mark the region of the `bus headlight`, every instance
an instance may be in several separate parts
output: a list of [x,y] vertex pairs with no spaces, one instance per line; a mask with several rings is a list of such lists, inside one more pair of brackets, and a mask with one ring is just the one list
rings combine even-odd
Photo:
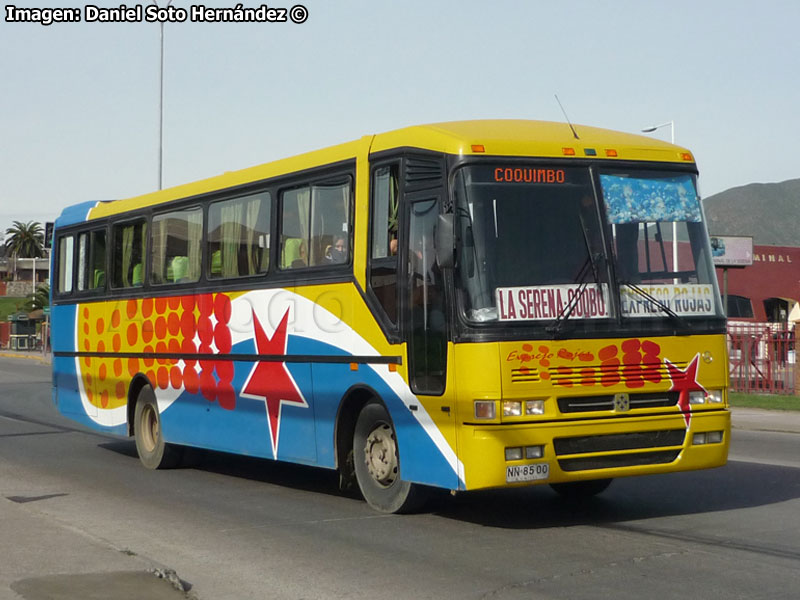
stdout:
[[474,414],[476,419],[494,419],[496,416],[496,409],[494,401],[474,401]]
[[704,404],[706,401],[706,393],[702,389],[697,391],[691,391],[689,394],[689,400],[690,404]]
[[714,403],[718,404],[723,402],[722,390],[710,390],[708,391],[700,390],[689,392],[689,398],[690,404],[697,404]]
[[537,445],[535,446],[529,446],[525,447],[525,459],[538,459],[544,456],[544,445]]
[[529,400],[525,402],[525,415],[540,415],[544,414],[544,400]]
[[521,416],[522,412],[522,403],[519,401],[503,401],[503,416],[508,417],[512,417]]
[[718,444],[723,442],[723,431],[714,431],[710,432],[699,432],[693,434],[692,444],[695,445]]

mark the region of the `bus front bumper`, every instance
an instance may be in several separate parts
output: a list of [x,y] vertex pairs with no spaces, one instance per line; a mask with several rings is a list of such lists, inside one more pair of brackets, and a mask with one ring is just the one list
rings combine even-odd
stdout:
[[726,409],[695,411],[687,421],[683,413],[673,414],[516,424],[464,425],[459,450],[465,469],[466,490],[600,479],[703,469],[721,466],[726,464],[730,440],[730,411]]

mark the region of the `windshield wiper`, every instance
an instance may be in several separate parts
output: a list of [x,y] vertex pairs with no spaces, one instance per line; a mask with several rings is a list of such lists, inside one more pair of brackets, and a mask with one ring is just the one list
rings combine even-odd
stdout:
[[583,238],[587,252],[587,258],[578,274],[575,281],[579,284],[579,288],[573,297],[562,309],[557,316],[554,324],[546,329],[552,335],[552,339],[557,339],[564,325],[569,318],[588,288],[588,283],[586,277],[590,271],[593,276],[595,285],[600,286],[600,280],[596,260],[603,258],[601,254],[596,255],[592,252],[590,244],[588,231],[582,213],[578,212],[582,230]]
[[567,321],[587,290],[589,283],[586,279],[588,273],[593,272],[595,276],[595,281],[597,284],[597,271],[594,265],[594,261],[591,252],[583,265],[576,279],[579,286],[577,291],[569,302],[566,303],[557,316],[554,323],[546,329],[552,335],[552,339],[557,339]]
[[691,323],[682,317],[667,305],[639,286],[629,281],[620,281],[620,286],[624,285],[631,289],[660,309],[675,323],[681,327],[691,329]]

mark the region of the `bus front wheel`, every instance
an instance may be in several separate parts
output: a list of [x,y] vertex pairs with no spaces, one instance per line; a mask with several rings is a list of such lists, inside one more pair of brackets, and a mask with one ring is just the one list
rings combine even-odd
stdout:
[[134,434],[137,451],[141,462],[147,469],[161,469],[177,467],[181,463],[182,449],[164,441],[160,416],[154,392],[150,386],[145,386],[139,393],[135,407],[134,420]]
[[369,402],[361,411],[356,422],[353,442],[354,458],[354,468],[358,485],[367,503],[378,511],[389,513],[398,513],[411,512],[420,508],[426,499],[424,487],[401,480],[399,456],[394,426],[385,407],[380,402]]

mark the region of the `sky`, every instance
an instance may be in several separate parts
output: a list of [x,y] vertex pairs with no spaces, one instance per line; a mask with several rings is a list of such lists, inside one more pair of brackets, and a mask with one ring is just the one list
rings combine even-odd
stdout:
[[[556,93],[572,122],[635,133],[648,126],[673,122],[675,142],[692,150],[700,170],[700,192],[704,197],[750,183],[800,178],[795,146],[800,138],[800,2],[773,0],[590,1],[586,0],[300,0],[308,13],[304,23],[202,23],[190,21],[164,23],[163,186],[168,187],[404,126],[462,119],[515,118],[564,121]],[[53,221],[65,207],[84,201],[123,198],[158,190],[160,25],[152,22],[9,23],[7,2],[0,20],[0,234],[15,221]],[[71,1],[13,2],[19,8],[76,7],[84,18],[86,6],[119,7],[122,2]],[[670,125],[648,134],[670,142]],[[236,2],[207,1],[205,7],[236,7]],[[278,0],[269,7],[291,9],[295,0]],[[172,6],[189,10],[191,1],[173,0]],[[243,7],[259,7],[262,0],[242,0]],[[126,7],[149,6],[130,0]]]

